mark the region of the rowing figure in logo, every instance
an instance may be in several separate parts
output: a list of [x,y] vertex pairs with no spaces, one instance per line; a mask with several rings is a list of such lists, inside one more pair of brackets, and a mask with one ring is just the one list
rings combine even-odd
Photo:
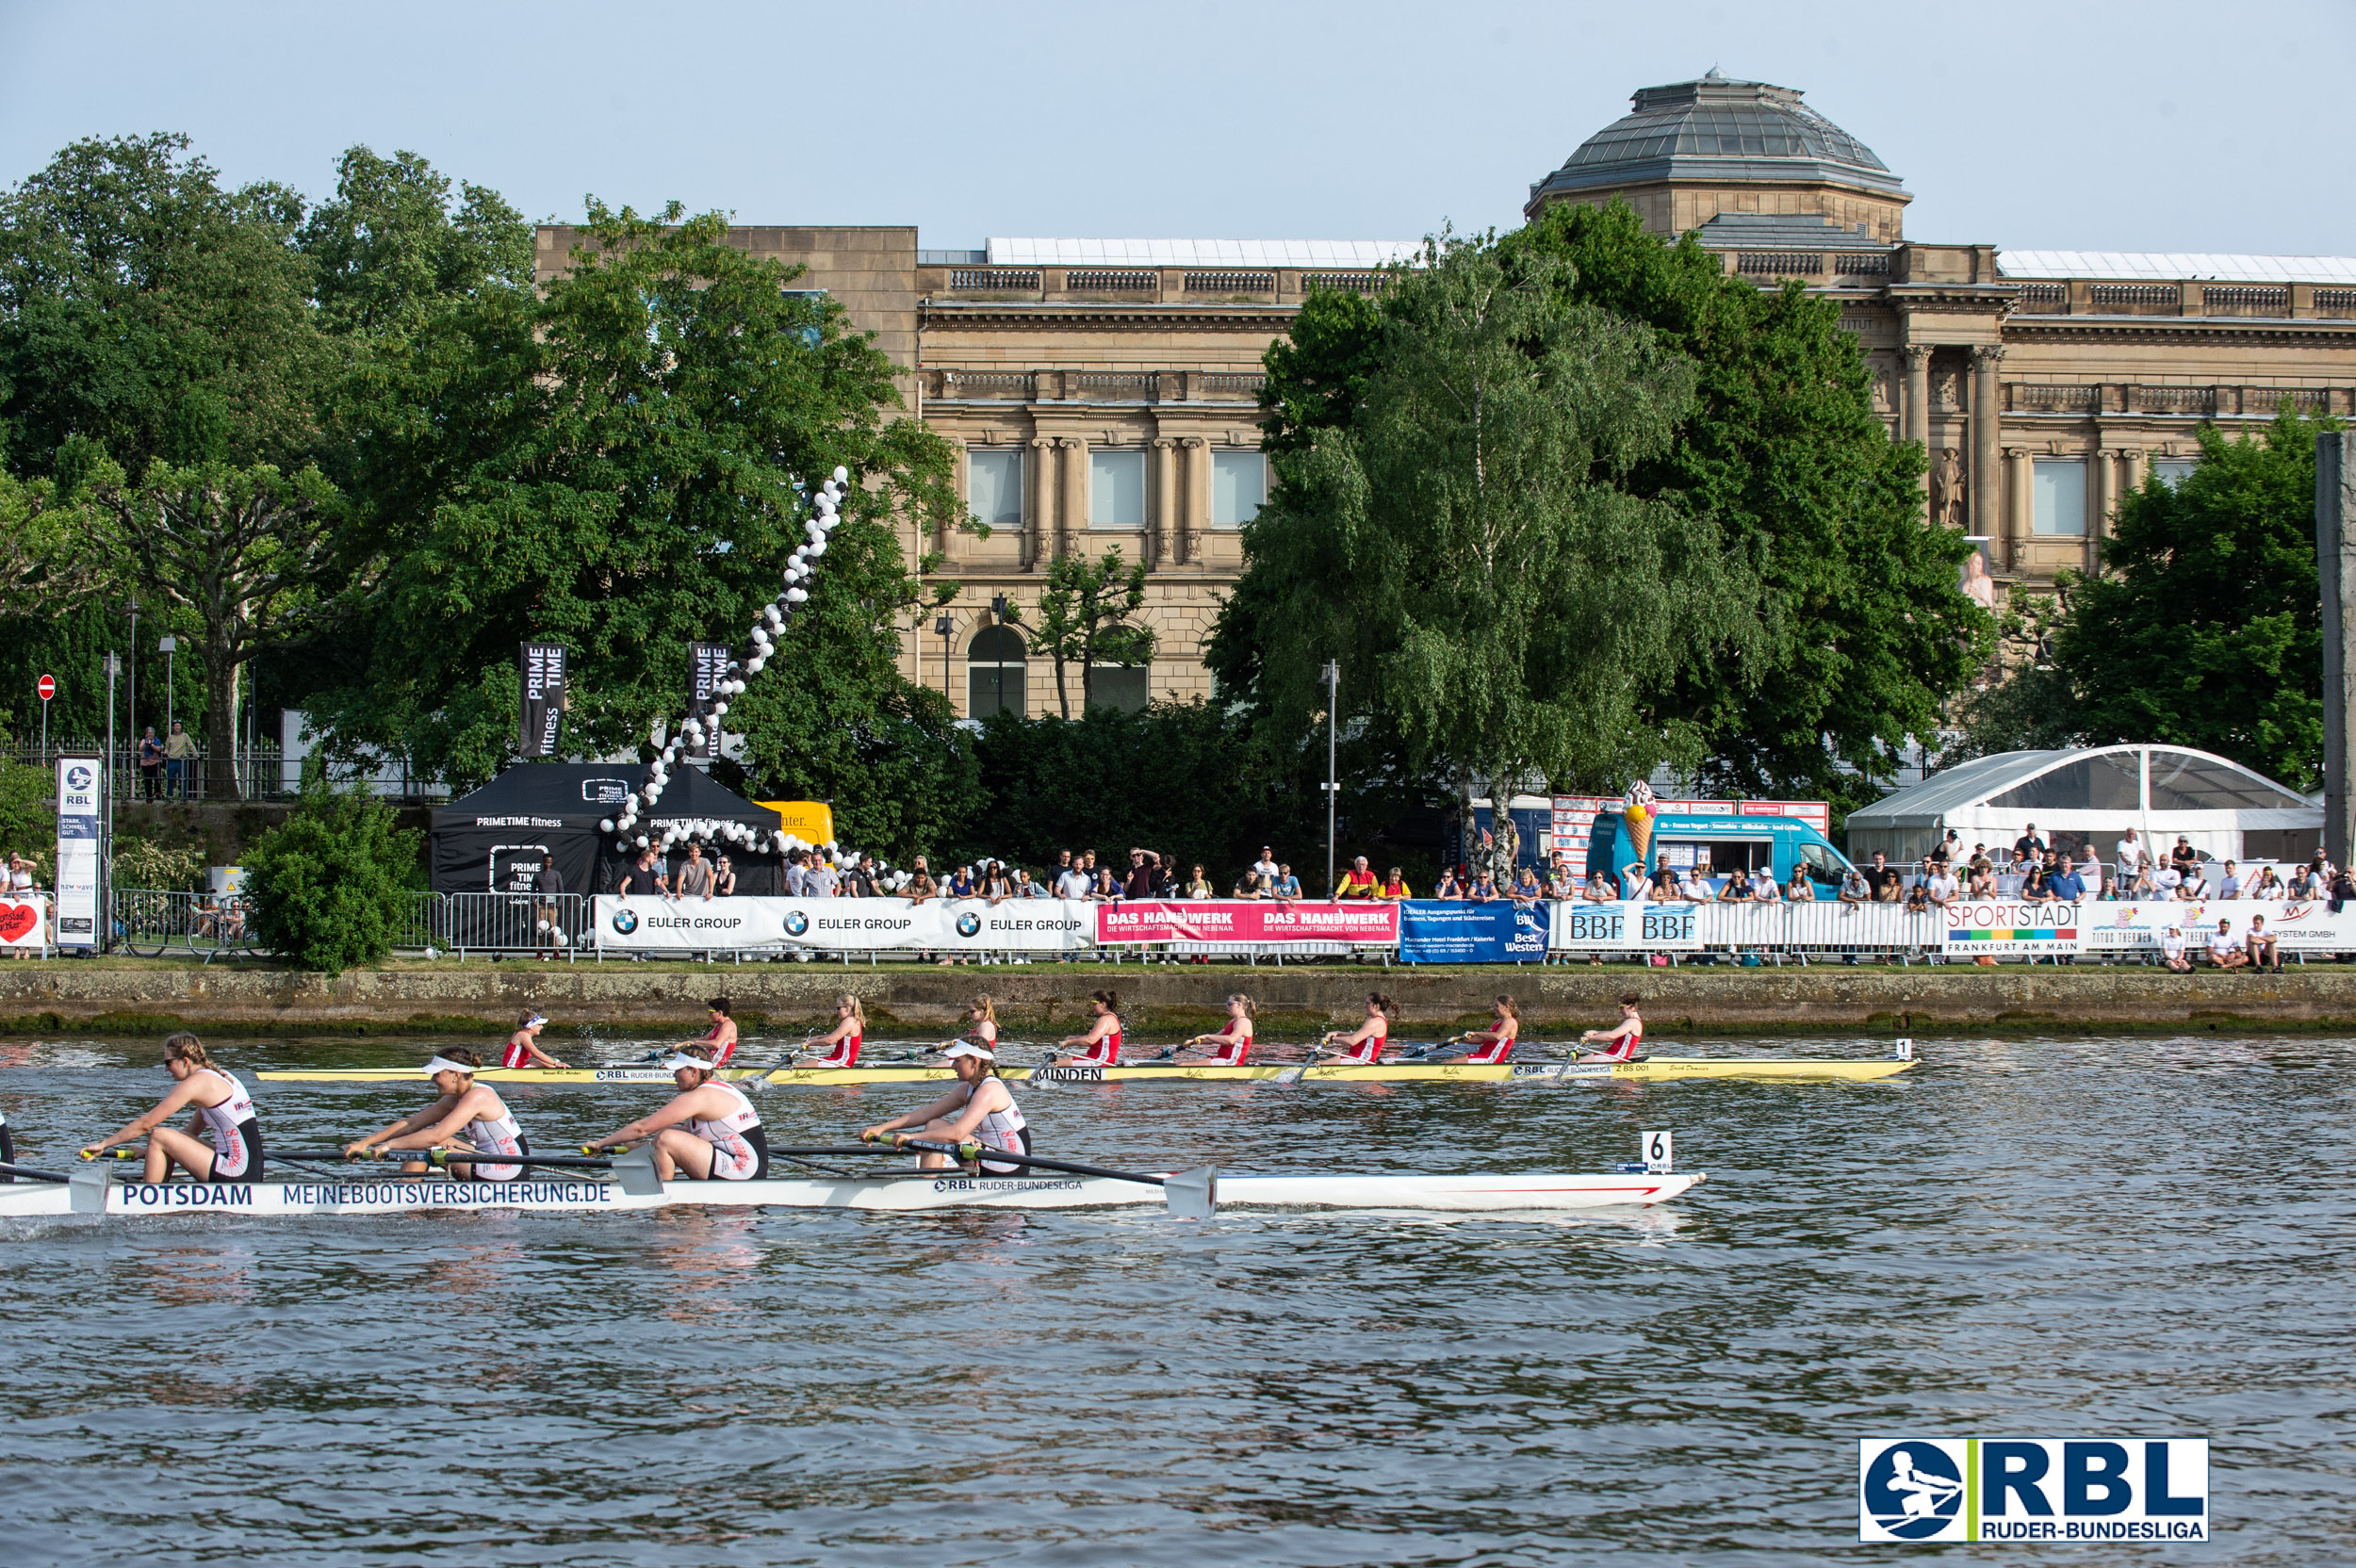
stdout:
[[1913,1455],[1908,1450],[1901,1449],[1890,1456],[1893,1473],[1887,1484],[1889,1490],[1902,1494],[1901,1508],[1907,1518],[1925,1518],[1956,1497],[1962,1490],[1962,1484],[1916,1470]]

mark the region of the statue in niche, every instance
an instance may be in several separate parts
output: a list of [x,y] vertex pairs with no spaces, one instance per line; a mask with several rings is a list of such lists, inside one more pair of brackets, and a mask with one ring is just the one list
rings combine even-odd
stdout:
[[1871,389],[1872,406],[1876,413],[1887,414],[1892,409],[1894,400],[1894,377],[1890,368],[1877,366],[1873,372]]
[[1932,518],[1939,525],[1961,530],[1965,526],[1964,495],[1965,482],[1957,450],[1951,447],[1942,449],[1934,465],[1931,476]]
[[1934,405],[1942,410],[1956,411],[1961,409],[1961,375],[1953,369],[1940,372],[1932,378]]

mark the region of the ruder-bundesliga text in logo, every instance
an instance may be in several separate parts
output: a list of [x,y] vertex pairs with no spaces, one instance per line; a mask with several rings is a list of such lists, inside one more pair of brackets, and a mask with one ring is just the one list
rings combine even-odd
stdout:
[[2053,1439],[1872,1438],[1858,1441],[1859,1540],[1869,1542],[2191,1542],[2210,1539],[2208,1440],[2132,1437]]

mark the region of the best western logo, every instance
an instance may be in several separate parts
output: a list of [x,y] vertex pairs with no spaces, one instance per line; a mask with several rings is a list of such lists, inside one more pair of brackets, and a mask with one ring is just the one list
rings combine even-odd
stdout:
[[2206,1439],[1880,1439],[1859,1440],[1859,1540],[1868,1542],[2044,1541],[2066,1543],[2205,1541],[2209,1539],[2209,1446]]

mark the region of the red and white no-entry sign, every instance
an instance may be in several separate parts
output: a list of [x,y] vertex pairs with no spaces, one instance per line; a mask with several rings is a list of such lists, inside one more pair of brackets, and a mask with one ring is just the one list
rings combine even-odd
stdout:
[[45,702],[53,698],[57,690],[57,683],[53,676],[42,674],[36,684],[39,697]]

